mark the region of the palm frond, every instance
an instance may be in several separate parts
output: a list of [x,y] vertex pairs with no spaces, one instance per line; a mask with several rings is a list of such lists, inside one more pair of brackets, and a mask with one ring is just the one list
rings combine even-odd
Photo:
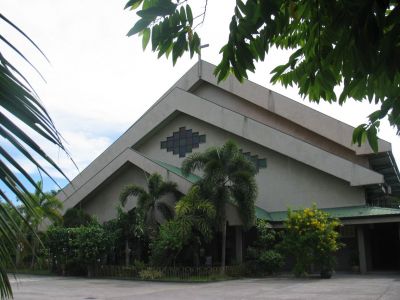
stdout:
[[181,169],[183,174],[187,176],[194,171],[203,169],[204,166],[207,161],[207,159],[205,155],[201,153],[196,152],[188,156],[182,163]]
[[135,196],[147,194],[147,193],[143,188],[136,185],[128,185],[126,186],[125,186],[119,196],[119,200],[123,206],[125,206],[127,201],[130,196]]
[[161,214],[165,220],[169,220],[173,218],[174,216],[174,211],[173,207],[170,206],[166,203],[161,201],[157,201],[156,206],[157,209]]
[[[36,93],[27,79],[2,53],[0,48],[0,136],[9,141],[10,145],[10,151],[0,147],[0,180],[19,200],[24,210],[24,214],[15,209],[16,217],[24,222],[31,231],[28,219],[38,217],[37,200],[29,193],[29,189],[20,178],[14,174],[13,168],[19,171],[21,175],[35,188],[39,188],[31,177],[14,157],[18,153],[31,162],[43,173],[57,184],[35,156],[39,157],[50,165],[66,178],[65,174],[37,143],[31,135],[38,135],[59,147],[69,156],[63,145],[61,136],[49,115],[41,103]],[[0,260],[0,295],[3,299],[13,296],[5,269],[8,266],[12,266],[11,254],[21,230],[5,210],[0,210],[0,217]],[[30,66],[43,78],[39,71],[30,63],[29,59],[4,36],[0,35],[1,44]],[[14,29],[31,43],[47,61],[43,53],[31,39],[20,29],[2,14],[0,14],[0,21]],[[0,190],[0,204],[4,203],[13,204],[5,192]],[[19,122],[24,123],[22,127]]]
[[155,197],[156,199],[159,194],[159,190],[163,182],[162,176],[161,175],[157,173],[154,173],[150,175],[148,179],[148,188],[149,194]]
[[173,182],[169,181],[166,182],[162,182],[158,189],[158,194],[156,195],[158,199],[159,198],[167,194],[172,193],[176,193],[177,191],[177,184]]

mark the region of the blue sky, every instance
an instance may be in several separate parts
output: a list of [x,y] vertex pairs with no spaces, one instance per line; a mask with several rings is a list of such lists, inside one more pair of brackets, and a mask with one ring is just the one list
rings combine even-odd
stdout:
[[[81,171],[102,152],[136,120],[177,80],[196,62],[197,58],[190,60],[187,54],[173,67],[171,62],[163,58],[159,59],[149,51],[142,52],[141,40],[136,37],[127,38],[126,34],[137,18],[133,12],[123,10],[126,1],[115,0],[111,1],[85,0],[56,1],[52,0],[2,0],[2,13],[18,25],[37,43],[50,59],[50,65],[46,62],[24,41],[14,32],[1,24],[0,31],[16,44],[40,70],[46,79],[46,83],[36,76],[29,67],[15,60],[23,72],[27,74],[66,141],[66,146]],[[270,77],[269,73],[277,64],[286,62],[290,52],[272,50],[265,61],[256,65],[256,74],[250,74],[251,80],[351,125],[355,126],[365,121],[368,114],[374,111],[376,107],[363,103],[349,101],[342,107],[336,104],[323,103],[318,105],[299,98],[296,88],[286,89],[278,85],[273,86],[269,83]],[[219,51],[227,39],[229,22],[232,14],[235,1],[231,0],[209,1],[206,19],[199,32],[203,42],[211,45],[202,52],[202,58],[216,65],[220,59]],[[40,144],[53,158],[71,179],[79,172],[64,153],[40,139]],[[400,139],[386,122],[381,129],[380,136],[393,144],[393,152],[398,162],[400,161]],[[23,161],[35,178],[39,177],[34,167]],[[59,174],[52,172],[62,187],[66,182]],[[195,13],[201,11],[204,1],[196,1]],[[55,189],[49,180],[45,178],[45,189]]]

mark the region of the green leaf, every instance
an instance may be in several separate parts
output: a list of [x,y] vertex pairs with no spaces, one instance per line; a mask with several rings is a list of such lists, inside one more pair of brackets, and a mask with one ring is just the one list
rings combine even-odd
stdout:
[[197,33],[195,32],[191,41],[189,44],[190,50],[190,57],[192,58],[195,52],[199,53],[200,49],[200,39]]
[[376,127],[372,125],[367,131],[367,134],[368,142],[374,152],[377,153],[379,149],[378,148],[378,142],[377,131]]
[[173,65],[175,65],[177,60],[183,53],[187,44],[186,37],[186,33],[182,32],[178,37],[178,38],[174,45],[173,46],[172,53]]
[[190,26],[193,26],[193,16],[191,8],[189,5],[186,5],[186,11],[187,19],[189,23]]
[[124,8],[124,9],[131,8],[129,9],[133,10],[140,6],[140,4],[144,1],[142,0],[131,0],[127,2]]
[[129,37],[140,32],[149,26],[152,21],[147,19],[139,19],[135,24],[129,31],[127,34],[128,38]]
[[145,50],[147,46],[150,39],[150,30],[149,28],[145,28],[142,32],[143,33],[142,42],[142,46],[143,50]]
[[182,25],[185,25],[186,23],[186,15],[185,10],[183,6],[181,6],[179,14],[180,21]]

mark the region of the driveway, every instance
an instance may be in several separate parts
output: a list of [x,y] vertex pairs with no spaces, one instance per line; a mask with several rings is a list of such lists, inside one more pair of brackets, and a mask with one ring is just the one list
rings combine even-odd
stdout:
[[297,279],[288,277],[234,280],[230,281],[207,283],[179,283],[147,282],[120,280],[72,278],[36,276],[20,276],[17,281],[13,280],[14,295],[16,300],[45,300],[82,299],[111,299],[115,300],[124,299],[161,299],[165,300],[172,299],[176,300],[215,299],[308,299],[333,299],[338,300],[349,299],[400,300],[400,274],[371,274],[369,275],[335,275],[331,280],[311,279]]

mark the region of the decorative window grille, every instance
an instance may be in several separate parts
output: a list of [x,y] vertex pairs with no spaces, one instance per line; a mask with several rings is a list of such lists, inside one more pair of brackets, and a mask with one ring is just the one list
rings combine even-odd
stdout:
[[186,127],[180,127],[177,132],[173,132],[172,136],[167,137],[165,141],[161,141],[161,149],[165,149],[169,152],[171,152],[175,155],[179,155],[179,157],[185,157],[187,153],[191,153],[192,149],[199,148],[199,144],[206,142],[206,135],[201,135],[197,132],[192,132],[192,129],[186,129]]

